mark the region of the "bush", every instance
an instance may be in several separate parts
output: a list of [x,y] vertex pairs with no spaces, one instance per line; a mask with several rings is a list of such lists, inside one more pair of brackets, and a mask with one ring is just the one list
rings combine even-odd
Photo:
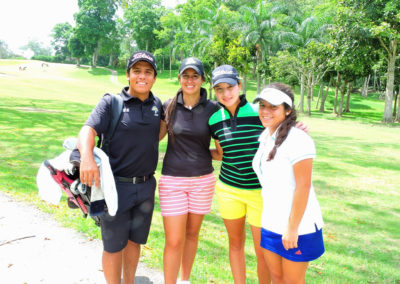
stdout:
[[35,60],[36,60],[48,62],[56,62],[55,60],[55,56],[37,55],[39,56],[34,56],[30,59]]

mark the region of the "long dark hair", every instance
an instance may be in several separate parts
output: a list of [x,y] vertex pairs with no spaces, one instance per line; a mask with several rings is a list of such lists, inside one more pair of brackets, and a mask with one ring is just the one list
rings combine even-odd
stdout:
[[182,94],[182,89],[180,88],[177,93],[171,100],[169,104],[166,109],[165,114],[165,120],[168,134],[170,135],[173,140],[174,138],[172,126],[173,121],[178,97],[181,92]]
[[280,124],[273,149],[269,153],[267,161],[270,161],[274,159],[277,149],[286,139],[291,128],[296,125],[297,116],[296,111],[294,105],[294,95],[292,89],[288,85],[281,83],[272,83],[264,87],[267,88],[274,88],[283,92],[289,96],[292,100],[292,107],[291,107],[285,103],[283,103],[285,111],[291,110],[290,114],[286,115],[285,120]]

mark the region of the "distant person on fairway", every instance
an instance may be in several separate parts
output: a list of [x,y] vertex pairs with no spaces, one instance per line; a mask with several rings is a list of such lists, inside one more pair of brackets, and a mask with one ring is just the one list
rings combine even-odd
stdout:
[[212,164],[212,158],[218,158],[218,154],[215,149],[209,150],[211,135],[208,125],[209,117],[219,108],[216,102],[208,100],[206,90],[201,87],[204,82],[204,65],[198,58],[191,57],[183,60],[180,66],[178,78],[181,87],[175,96],[164,103],[166,127],[163,127],[163,136],[168,132],[168,144],[163,163],[162,175],[159,181],[159,192],[161,211],[163,218],[165,237],[165,243],[163,261],[165,284],[173,284],[177,283],[178,274],[180,269],[180,283],[190,283],[189,278],[197,250],[199,233],[204,216],[210,212],[214,192],[215,180]]
[[[128,62],[126,74],[130,86],[124,88],[120,94],[123,99],[123,112],[110,143],[109,159],[114,176],[118,195],[118,210],[116,216],[112,217],[107,214],[101,217],[101,232],[104,249],[102,259],[104,273],[107,283],[121,283],[121,271],[124,284],[133,283],[140,254],[140,245],[146,243],[148,236],[153,213],[156,182],[153,175],[157,167],[160,124],[163,115],[162,102],[152,94],[151,89],[156,80],[157,66],[152,54],[145,51],[140,51],[132,54]],[[90,186],[94,183],[99,186],[99,172],[93,157],[93,149],[95,145],[95,137],[106,133],[109,125],[111,114],[110,108],[111,96],[105,95],[99,102],[82,128],[78,137],[78,148],[81,154],[80,177],[81,182]]]
[[296,112],[294,106],[294,95],[289,86],[279,83],[274,83],[266,86],[254,101],[259,103],[259,116],[262,123],[266,128],[259,138],[260,144],[253,161],[253,167],[262,186],[263,208],[261,226],[261,245],[274,283],[305,283],[305,274],[309,262],[321,256],[324,252],[322,233],[323,221],[319,204],[316,198],[312,183],[312,164],[316,154],[314,143],[308,134],[296,128]]

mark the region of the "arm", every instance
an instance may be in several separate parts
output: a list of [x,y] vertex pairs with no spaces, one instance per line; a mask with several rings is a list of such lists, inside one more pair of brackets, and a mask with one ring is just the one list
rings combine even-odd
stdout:
[[160,121],[160,126],[159,139],[160,141],[165,137],[167,133],[167,129],[166,122],[163,120]]
[[293,248],[297,248],[298,234],[298,227],[302,219],[305,210],[307,205],[310,187],[311,187],[312,159],[304,159],[293,165],[295,179],[296,183],[296,187],[294,193],[291,211],[287,228],[285,232],[282,237],[282,243],[286,250]]
[[219,143],[219,141],[215,139],[214,141],[216,148],[217,149],[210,149],[210,152],[213,160],[216,160],[221,161],[222,159],[223,154],[223,150]]
[[309,129],[308,125],[307,125],[303,122],[302,121],[298,121],[295,126],[296,127],[302,130],[308,134],[310,129]]
[[99,170],[94,160],[93,151],[95,144],[95,138],[97,135],[97,133],[92,127],[84,125],[80,131],[78,136],[77,147],[79,150],[81,156],[80,171],[80,182],[89,186],[92,186],[93,178],[97,187],[98,187],[100,183],[100,177]]

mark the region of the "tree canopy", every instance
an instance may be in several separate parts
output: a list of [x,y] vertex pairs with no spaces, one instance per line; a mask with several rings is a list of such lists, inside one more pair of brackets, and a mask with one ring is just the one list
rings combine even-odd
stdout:
[[[96,66],[99,55],[107,65],[123,64],[134,50],[144,49],[154,53],[162,69],[176,69],[181,59],[194,55],[204,61],[208,80],[211,69],[220,64],[232,64],[241,72],[245,91],[247,77],[257,78],[257,91],[268,81],[283,81],[300,87],[301,99],[299,111],[303,111],[303,98],[307,98],[306,113],[310,115],[315,86],[320,85],[320,95],[325,86],[336,88],[336,94],[341,94],[341,99],[336,97],[333,112],[340,116],[343,111],[351,111],[347,106],[342,108],[345,94],[349,102],[351,90],[355,88],[374,88],[385,100],[383,123],[400,119],[400,107],[395,108],[399,86],[398,66],[400,31],[400,2],[395,0],[359,1],[343,0],[296,0],[292,1],[274,0],[189,0],[173,8],[162,7],[161,0],[78,0],[79,11],[75,15],[75,27],[63,22],[53,28],[53,48],[58,60],[65,62],[75,58],[78,64],[83,61]],[[27,45],[36,54],[49,54],[34,41]],[[7,56],[7,45],[0,41],[0,56]],[[363,91],[365,97],[369,92]],[[322,105],[319,110],[325,111]]]

